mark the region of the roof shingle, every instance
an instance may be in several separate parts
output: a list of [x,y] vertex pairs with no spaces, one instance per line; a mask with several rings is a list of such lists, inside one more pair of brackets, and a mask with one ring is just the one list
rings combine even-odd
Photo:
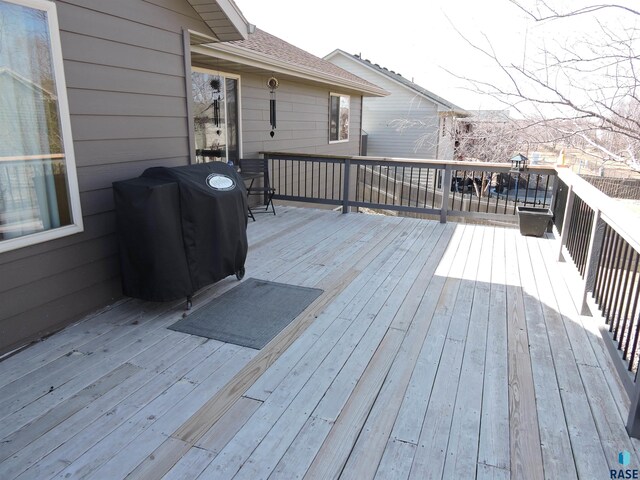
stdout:
[[455,112],[466,113],[464,109],[435,94],[415,83],[407,79],[400,74],[374,63],[367,59],[363,59],[358,55],[352,55],[339,49],[326,56],[329,57],[338,52],[356,61],[373,69],[381,74],[386,76],[398,82],[420,94],[430,99]]
[[291,65],[296,66],[304,67],[325,75],[331,75],[342,79],[361,84],[364,87],[382,90],[381,88],[329,62],[295,46],[281,39],[262,30],[256,28],[254,33],[249,35],[246,40],[228,42],[227,45],[233,45]]

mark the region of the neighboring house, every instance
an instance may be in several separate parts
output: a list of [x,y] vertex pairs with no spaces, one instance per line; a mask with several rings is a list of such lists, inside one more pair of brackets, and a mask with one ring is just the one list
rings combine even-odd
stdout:
[[[0,156],[0,355],[69,324],[85,314],[114,302],[121,297],[112,182],[133,177],[154,166],[177,166],[196,161],[197,128],[206,148],[216,143],[221,157],[256,156],[263,150],[345,154],[359,154],[361,96],[386,94],[383,90],[253,27],[249,24],[232,0],[0,0],[1,45],[0,66],[22,80],[15,96],[0,96],[0,119],[4,132],[28,109],[35,120],[19,131],[23,140]],[[198,97],[193,88],[199,77],[218,87],[218,124],[212,129],[206,112],[198,111]],[[271,139],[268,79],[273,75],[280,81],[276,95],[277,126]],[[56,108],[45,107],[41,95],[48,90]],[[50,110],[57,112],[54,119],[47,117]]]
[[323,58],[336,65],[387,90],[391,94],[383,98],[365,98],[363,104],[363,128],[367,134],[367,155],[409,158],[425,158],[451,160],[454,156],[454,143],[450,134],[453,118],[467,115],[463,109],[423,88],[393,71],[389,70],[362,58],[337,49]]

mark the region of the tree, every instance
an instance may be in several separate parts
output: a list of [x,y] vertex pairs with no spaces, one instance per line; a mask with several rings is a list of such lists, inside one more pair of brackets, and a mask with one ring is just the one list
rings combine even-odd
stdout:
[[[515,8],[529,19],[542,35],[527,38],[534,46],[528,46],[519,62],[503,59],[495,50],[488,36],[484,36],[484,43],[472,41],[461,34],[472,48],[490,60],[500,73],[499,79],[487,80],[456,74],[460,78],[465,78],[476,91],[493,96],[518,114],[537,130],[542,124],[546,130],[544,136],[549,141],[580,149],[605,161],[624,162],[635,167],[640,167],[640,101],[638,72],[640,68],[639,45],[640,31],[640,11],[621,4],[591,4],[563,10],[551,5],[545,0],[508,0]],[[584,33],[578,33],[574,27],[579,24]],[[556,41],[547,40],[551,31]]]

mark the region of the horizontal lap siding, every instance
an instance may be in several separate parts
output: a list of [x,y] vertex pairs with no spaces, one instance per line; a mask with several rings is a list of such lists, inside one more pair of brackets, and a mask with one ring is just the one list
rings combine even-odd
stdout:
[[56,2],[57,6],[85,231],[80,234],[0,254],[0,353],[54,330],[88,312],[111,302],[121,296],[111,182],[137,176],[145,169],[154,166],[187,165],[189,152],[182,39],[182,27],[206,33],[206,28],[186,1],[178,0],[66,0]]
[[274,137],[270,138],[269,107],[269,91],[266,86],[268,75],[241,75],[242,103],[242,119],[243,155],[248,158],[256,157],[260,151],[284,151],[288,152],[345,155],[355,155],[359,153],[361,106],[361,96],[350,95],[350,142],[330,144],[328,139],[329,119],[329,94],[335,90],[328,87],[313,86],[282,78],[276,94],[277,112],[277,126]]
[[[363,129],[368,135],[368,145],[367,154],[373,156],[388,156],[406,158],[436,158],[439,123],[437,105],[421,95],[405,87],[385,76],[341,55],[336,55],[331,62],[390,92],[388,97],[364,98]],[[425,140],[424,145],[418,145],[423,136]]]

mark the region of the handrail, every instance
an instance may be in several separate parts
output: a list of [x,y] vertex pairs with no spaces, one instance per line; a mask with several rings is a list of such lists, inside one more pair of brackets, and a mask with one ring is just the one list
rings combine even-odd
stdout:
[[274,199],[342,206],[345,213],[352,207],[359,207],[434,215],[439,215],[441,222],[446,222],[447,215],[468,216],[491,220],[504,220],[506,215],[513,219],[518,205],[550,207],[555,186],[551,179],[556,176],[555,168],[547,166],[533,166],[522,172],[513,172],[510,164],[385,157],[322,155],[307,153],[275,152],[263,151],[262,155],[267,160],[271,174],[271,180],[277,190]]
[[599,211],[607,223],[631,245],[638,251],[640,251],[640,214],[636,213],[625,204],[610,197],[570,170],[565,168],[557,168],[558,177],[566,184],[572,188],[574,194],[580,197],[589,207],[595,211]]
[[[394,162],[412,164],[419,164],[435,166],[452,167],[459,169],[490,170],[509,171],[511,167],[510,163],[500,162],[482,162],[450,160],[425,159],[421,159],[394,157],[352,156],[351,160],[366,161],[374,163],[383,161],[390,162]],[[555,174],[556,170],[554,166],[536,165],[528,165],[525,173]]]
[[[374,163],[385,162],[392,162],[400,164],[417,164],[436,167],[455,167],[459,169],[490,170],[498,169],[497,170],[506,172],[511,169],[511,164],[503,162],[479,162],[450,160],[422,159],[395,157],[357,156],[301,153],[265,151],[260,151],[259,154],[264,156],[286,158],[297,158],[322,161],[324,159],[344,160],[348,159],[353,161]],[[528,173],[550,174],[555,175],[556,171],[555,166],[537,165],[530,165],[526,168]]]

